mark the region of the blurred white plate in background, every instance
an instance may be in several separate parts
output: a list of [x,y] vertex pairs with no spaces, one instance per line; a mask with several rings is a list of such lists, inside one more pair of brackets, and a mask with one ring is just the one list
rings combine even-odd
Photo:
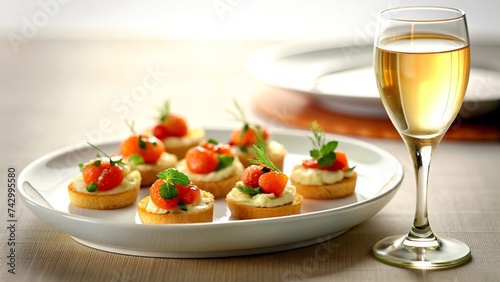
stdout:
[[[373,117],[386,117],[385,111],[380,100],[372,67],[372,45],[351,45],[325,40],[317,41],[289,42],[268,48],[254,54],[247,63],[247,70],[254,77],[264,83],[277,87],[301,92],[314,98],[318,105],[328,110],[354,115]],[[471,71],[469,85],[460,115],[465,118],[482,115],[495,110],[500,104],[500,44],[484,42],[480,44],[471,44]]]

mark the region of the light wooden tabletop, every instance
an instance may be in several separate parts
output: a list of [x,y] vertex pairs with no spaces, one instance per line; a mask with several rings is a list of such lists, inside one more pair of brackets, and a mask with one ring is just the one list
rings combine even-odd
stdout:
[[[239,125],[225,112],[235,96],[244,105],[252,119],[274,128],[285,127],[256,113],[252,96],[261,85],[246,74],[244,64],[252,53],[276,42],[203,42],[100,40],[90,41],[68,40],[33,40],[21,44],[17,53],[8,41],[0,41],[0,96],[1,131],[0,146],[2,154],[0,203],[5,207],[1,214],[0,280],[7,281],[283,281],[287,280],[328,281],[495,281],[500,277],[500,146],[498,141],[481,142],[445,141],[437,149],[431,168],[429,203],[430,220],[435,232],[461,240],[472,248],[473,261],[455,269],[426,271],[397,268],[379,262],[371,254],[372,244],[389,235],[408,232],[413,218],[415,193],[412,167],[406,149],[400,140],[359,138],[388,151],[401,161],[405,170],[405,177],[397,194],[386,207],[370,219],[336,238],[307,247],[281,252],[250,256],[202,259],[174,259],[139,257],[105,252],[84,246],[42,221],[23,204],[18,193],[8,195],[9,170],[18,176],[24,167],[34,160],[57,149],[86,140],[100,141],[126,136],[129,132],[124,120],[134,120],[137,126],[147,126],[155,116],[154,107],[166,99],[171,99],[173,108],[184,114],[192,125],[216,127]],[[9,217],[8,206],[10,198],[15,198],[15,217]],[[141,94],[135,90],[147,83],[148,91]]]

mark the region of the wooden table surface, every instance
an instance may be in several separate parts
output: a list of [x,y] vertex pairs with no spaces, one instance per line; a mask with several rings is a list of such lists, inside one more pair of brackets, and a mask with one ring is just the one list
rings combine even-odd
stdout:
[[[129,130],[124,121],[133,119],[138,127],[148,127],[155,115],[155,107],[166,99],[171,99],[173,110],[186,116],[192,126],[235,127],[239,125],[226,113],[235,96],[248,112],[251,119],[273,128],[287,127],[256,111],[255,95],[262,86],[246,74],[244,64],[252,53],[276,42],[217,42],[105,40],[32,40],[22,44],[16,53],[8,41],[0,42],[0,119],[2,163],[0,177],[0,201],[4,209],[1,214],[0,281],[286,281],[291,280],[324,281],[497,281],[500,277],[500,145],[498,141],[473,141],[445,140],[436,151],[431,170],[429,202],[430,221],[436,233],[456,238],[467,243],[472,249],[473,261],[458,268],[443,270],[412,270],[389,266],[378,261],[371,254],[372,244],[389,235],[408,232],[413,218],[415,195],[413,173],[407,152],[401,140],[354,136],[388,151],[400,160],[405,170],[405,177],[396,196],[384,209],[370,219],[337,238],[307,247],[281,252],[250,256],[202,259],[174,259],[139,257],[105,252],[84,246],[42,221],[23,204],[19,194],[15,194],[15,228],[11,229],[7,210],[8,198],[8,170],[14,168],[17,175],[32,161],[59,148],[86,140],[97,142],[128,135]],[[136,91],[141,87],[149,86],[145,93]],[[15,242],[14,252],[8,242]]]

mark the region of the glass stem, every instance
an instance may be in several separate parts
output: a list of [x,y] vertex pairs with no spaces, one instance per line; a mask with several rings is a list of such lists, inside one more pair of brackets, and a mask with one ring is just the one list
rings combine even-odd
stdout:
[[431,158],[437,144],[436,139],[432,140],[412,140],[407,143],[412,159],[414,165],[416,182],[416,210],[413,225],[403,244],[409,247],[415,247],[434,248],[439,246],[439,242],[433,233],[429,224],[427,206],[428,182],[430,168]]

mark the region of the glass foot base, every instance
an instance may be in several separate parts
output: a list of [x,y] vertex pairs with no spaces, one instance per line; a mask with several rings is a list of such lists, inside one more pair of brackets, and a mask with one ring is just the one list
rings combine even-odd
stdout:
[[438,240],[440,244],[436,247],[410,247],[403,245],[407,235],[395,235],[384,239],[375,244],[373,248],[373,252],[376,258],[385,263],[396,266],[402,267],[422,269],[445,268],[458,266],[466,263],[471,260],[471,253],[470,248],[465,244],[455,239],[440,237]]

